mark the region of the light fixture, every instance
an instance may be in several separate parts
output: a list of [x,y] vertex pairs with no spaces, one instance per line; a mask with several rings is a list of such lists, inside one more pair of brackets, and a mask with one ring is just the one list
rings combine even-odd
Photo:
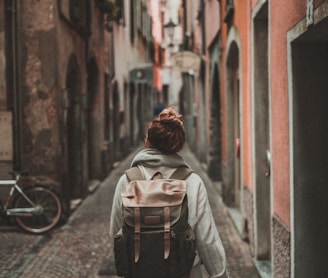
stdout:
[[168,35],[172,41],[174,34],[174,28],[177,26],[173,21],[171,17],[168,23],[164,25],[164,28],[167,29]]

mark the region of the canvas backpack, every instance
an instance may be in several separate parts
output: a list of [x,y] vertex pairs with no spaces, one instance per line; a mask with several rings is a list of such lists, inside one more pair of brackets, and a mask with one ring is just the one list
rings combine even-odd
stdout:
[[115,237],[114,242],[115,264],[118,275],[126,277],[153,278],[167,278],[188,277],[191,270],[195,256],[195,236],[193,231],[188,222],[188,204],[186,192],[186,179],[193,171],[186,167],[181,167],[176,170],[169,179],[156,178],[151,180],[146,181],[137,167],[133,167],[125,172],[130,182],[121,192],[123,216],[124,220],[123,227]]

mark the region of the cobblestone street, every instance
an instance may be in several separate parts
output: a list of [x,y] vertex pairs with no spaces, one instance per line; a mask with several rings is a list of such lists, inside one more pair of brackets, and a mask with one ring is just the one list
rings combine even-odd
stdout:
[[[111,204],[116,182],[121,175],[129,166],[132,158],[138,149],[136,149],[114,169],[108,177],[102,182],[94,193],[88,196],[74,212],[66,224],[50,233],[43,235],[30,235],[20,231],[17,227],[4,224],[0,225],[0,242],[1,246],[0,253],[1,260],[0,269],[0,277],[7,278],[42,278],[74,277],[78,278],[87,277],[116,277],[113,267],[110,262],[112,257],[111,248],[108,235]],[[230,218],[218,192],[203,170],[199,163],[186,146],[181,154],[196,172],[200,173],[207,186],[211,204],[217,225],[224,245],[226,249],[229,273],[231,278],[254,278],[259,277],[252,261],[247,244],[241,240]]]

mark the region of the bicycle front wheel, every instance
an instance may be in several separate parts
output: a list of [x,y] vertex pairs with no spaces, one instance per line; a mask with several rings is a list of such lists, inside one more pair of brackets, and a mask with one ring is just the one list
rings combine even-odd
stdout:
[[[39,186],[28,188],[23,190],[26,197],[20,194],[15,199],[13,204],[15,208],[25,208],[31,211],[29,216],[24,215],[22,216],[15,216],[15,219],[20,228],[30,233],[39,234],[50,231],[52,229],[57,225],[61,218],[62,210],[61,202],[57,194],[51,190],[45,187]],[[32,201],[33,205],[29,202]]]

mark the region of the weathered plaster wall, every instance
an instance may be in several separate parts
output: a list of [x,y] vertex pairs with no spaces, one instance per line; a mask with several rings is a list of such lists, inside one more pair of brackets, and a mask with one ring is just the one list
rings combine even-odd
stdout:
[[41,2],[27,1],[22,2],[20,7],[23,15],[22,22],[21,51],[21,70],[24,76],[22,105],[23,109],[23,130],[22,134],[23,150],[23,167],[27,167],[31,170],[32,174],[39,175],[54,175],[60,163],[61,149],[59,134],[57,100],[58,92],[56,66],[57,62],[56,39],[53,0],[46,0]]

